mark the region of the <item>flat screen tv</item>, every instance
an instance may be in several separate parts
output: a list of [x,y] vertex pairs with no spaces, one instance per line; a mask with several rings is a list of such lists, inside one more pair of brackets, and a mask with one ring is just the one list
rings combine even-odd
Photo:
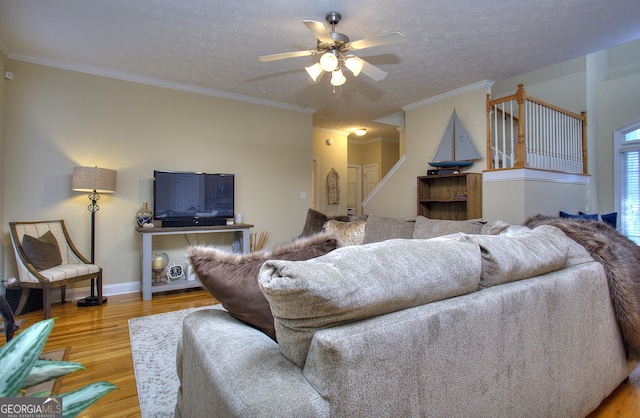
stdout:
[[154,220],[162,220],[162,227],[202,226],[225,225],[227,218],[234,218],[234,174],[213,174],[198,172],[181,172],[154,170]]

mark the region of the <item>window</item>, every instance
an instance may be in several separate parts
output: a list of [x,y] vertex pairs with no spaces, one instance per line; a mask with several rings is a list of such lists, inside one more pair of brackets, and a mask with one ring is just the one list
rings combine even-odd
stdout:
[[640,245],[640,120],[619,130],[615,131],[615,146],[616,150],[615,157],[616,176],[615,180],[616,196],[616,203],[620,217],[620,226],[621,232],[636,243]]

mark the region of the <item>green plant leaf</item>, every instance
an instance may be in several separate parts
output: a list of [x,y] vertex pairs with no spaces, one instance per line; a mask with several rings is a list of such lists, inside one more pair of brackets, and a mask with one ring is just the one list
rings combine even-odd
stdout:
[[54,323],[54,319],[48,319],[39,322],[21,332],[0,349],[0,397],[15,397],[24,385],[26,379],[37,360],[45,345]]
[[29,375],[24,383],[24,387],[29,387],[79,370],[86,370],[81,364],[76,362],[44,360],[37,360],[30,372]]
[[88,385],[78,390],[59,395],[63,400],[63,418],[71,418],[76,417],[79,413],[108,393],[117,388],[115,385],[107,382],[97,382]]
[[41,391],[43,392],[39,392],[31,393],[27,395],[24,396],[28,397],[50,397],[54,396],[51,391]]

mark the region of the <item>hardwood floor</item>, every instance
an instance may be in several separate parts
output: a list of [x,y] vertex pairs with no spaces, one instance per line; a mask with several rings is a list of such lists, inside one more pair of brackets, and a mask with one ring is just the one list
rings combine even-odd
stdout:
[[[48,340],[45,351],[51,351],[71,346],[70,360],[82,363],[86,369],[64,377],[62,381],[61,392],[67,392],[96,381],[108,381],[118,386],[118,390],[111,392],[84,412],[80,417],[140,417],[140,413],[133,369],[127,321],[133,317],[155,314],[217,303],[205,290],[192,290],[154,295],[152,300],[143,302],[139,294],[110,296],[107,304],[100,307],[78,308],[76,303],[54,304],[51,316],[57,318],[53,331]],[[628,382],[622,383],[588,418],[631,417],[640,416],[640,366],[631,376]],[[23,315],[18,318],[27,320],[22,328],[27,327],[42,319],[42,310]]]
[[[101,306],[80,308],[74,303],[54,304],[52,308],[52,317],[56,318],[55,324],[44,351],[51,351],[71,346],[70,361],[77,361],[84,365],[87,371],[79,371],[63,377],[61,388],[62,393],[77,389],[89,383],[99,381],[107,381],[117,385],[118,389],[108,394],[85,411],[80,417],[140,417],[140,412],[133,368],[128,328],[128,322],[130,318],[207,305],[216,303],[209,293],[203,290],[192,290],[154,295],[151,301],[142,302],[140,294],[109,296],[107,303]],[[41,309],[16,318],[27,320],[21,327],[25,328],[43,319],[43,314]],[[0,337],[3,344],[5,338]]]

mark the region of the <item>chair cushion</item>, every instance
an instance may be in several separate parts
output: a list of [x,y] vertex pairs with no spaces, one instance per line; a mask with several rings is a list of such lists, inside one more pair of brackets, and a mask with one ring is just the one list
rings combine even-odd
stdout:
[[29,262],[39,271],[48,269],[61,264],[62,260],[60,251],[57,240],[51,232],[49,231],[38,238],[25,234],[22,239],[22,246],[25,254]]
[[93,264],[62,264],[40,271],[39,274],[49,281],[53,282],[73,278],[90,274],[94,274],[100,272],[100,267]]
[[188,256],[195,271],[203,285],[228,311],[233,317],[262,331],[273,339],[276,339],[273,318],[269,304],[263,295],[258,284],[258,275],[260,268],[265,261],[271,259],[294,260],[305,260],[325,254],[337,248],[337,241],[332,233],[320,233],[307,237],[298,239],[288,244],[269,250],[260,251],[243,255],[229,252],[206,246],[193,246],[188,249]]

